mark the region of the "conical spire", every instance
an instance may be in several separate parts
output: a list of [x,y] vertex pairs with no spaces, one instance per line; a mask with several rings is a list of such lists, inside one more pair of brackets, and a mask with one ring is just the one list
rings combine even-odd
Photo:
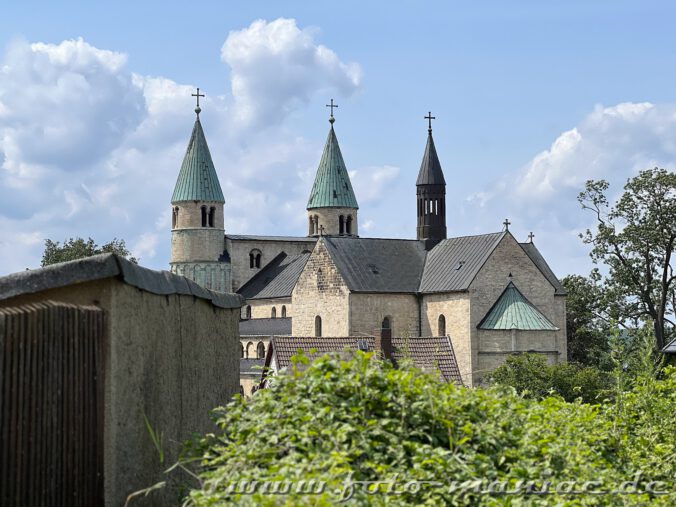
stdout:
[[221,188],[201,124],[199,114],[201,110],[198,105],[196,110],[197,116],[192,133],[172,197],[172,203],[183,201],[196,201],[225,202]]
[[307,209],[331,207],[350,208],[358,209],[358,205],[333,127],[333,121],[331,127],[319,165],[313,187],[307,205]]
[[432,130],[431,127],[428,131],[428,139],[416,184],[417,185],[444,185],[446,184],[440,162],[436,150],[432,134]]

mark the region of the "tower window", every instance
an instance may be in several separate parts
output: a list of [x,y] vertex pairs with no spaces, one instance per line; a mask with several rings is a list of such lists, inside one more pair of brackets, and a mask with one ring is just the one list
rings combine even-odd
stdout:
[[443,314],[439,316],[438,321],[438,336],[446,336],[446,324],[445,317]]
[[343,215],[340,215],[339,218],[339,234],[344,234],[345,230],[345,219]]
[[391,321],[390,317],[386,316],[383,320],[381,325],[381,329],[390,330],[391,328]]
[[257,249],[253,249],[249,254],[249,259],[250,269],[256,269],[261,267],[261,259],[262,253]]
[[256,268],[260,268],[261,266],[261,256],[262,254],[260,252],[256,254],[255,262]]
[[201,209],[201,223],[202,227],[206,227],[207,225],[207,211],[206,206],[202,206]]
[[209,211],[208,220],[208,226],[210,227],[214,227],[215,219],[215,207],[210,207]]
[[179,207],[175,207],[174,209],[173,207],[172,218],[172,228],[176,228],[178,224]]
[[322,335],[322,320],[320,316],[316,316],[315,319],[315,336],[317,337],[321,337]]
[[348,215],[345,226],[345,232],[348,234],[352,234],[352,216],[350,215]]

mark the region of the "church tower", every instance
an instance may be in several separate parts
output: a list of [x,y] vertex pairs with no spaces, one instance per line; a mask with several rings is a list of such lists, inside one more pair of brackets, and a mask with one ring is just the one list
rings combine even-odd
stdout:
[[196,119],[172,197],[172,225],[171,272],[188,277],[204,287],[215,291],[226,292],[230,287],[230,263],[225,250],[224,227],[224,198],[200,120],[199,87],[197,93]]
[[416,183],[417,193],[417,239],[425,242],[425,249],[430,249],[447,237],[445,200],[446,192],[446,183],[436,150],[432,134],[431,120],[435,119],[430,113],[425,117],[429,122],[427,143]]
[[329,121],[331,126],[307,205],[309,227],[307,236],[336,235],[358,236],[358,225],[357,218],[358,206],[333,126],[335,119],[332,112],[336,106],[332,101],[327,107],[331,107],[331,115]]

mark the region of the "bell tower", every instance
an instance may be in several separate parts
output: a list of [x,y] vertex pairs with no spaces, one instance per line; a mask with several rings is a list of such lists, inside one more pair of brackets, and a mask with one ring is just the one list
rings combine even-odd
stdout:
[[447,237],[445,200],[446,194],[446,183],[436,150],[433,138],[431,121],[436,118],[429,113],[425,118],[428,122],[428,134],[427,143],[416,183],[417,203],[417,239],[425,242],[425,247],[428,251],[441,241]]

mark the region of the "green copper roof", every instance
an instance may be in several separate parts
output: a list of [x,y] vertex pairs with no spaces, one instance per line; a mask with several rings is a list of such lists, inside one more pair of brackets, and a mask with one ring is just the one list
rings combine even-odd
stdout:
[[196,120],[175,187],[171,202],[174,203],[182,201],[201,201],[224,202],[224,198],[200,121],[199,115]]
[[479,329],[496,330],[549,330],[553,331],[558,330],[536,307],[525,298],[511,281],[505,290],[491,309],[478,326]]
[[359,209],[351,184],[350,180],[333,127],[332,125],[330,130],[319,165],[313,187],[307,205],[307,209],[330,207],[352,208]]

